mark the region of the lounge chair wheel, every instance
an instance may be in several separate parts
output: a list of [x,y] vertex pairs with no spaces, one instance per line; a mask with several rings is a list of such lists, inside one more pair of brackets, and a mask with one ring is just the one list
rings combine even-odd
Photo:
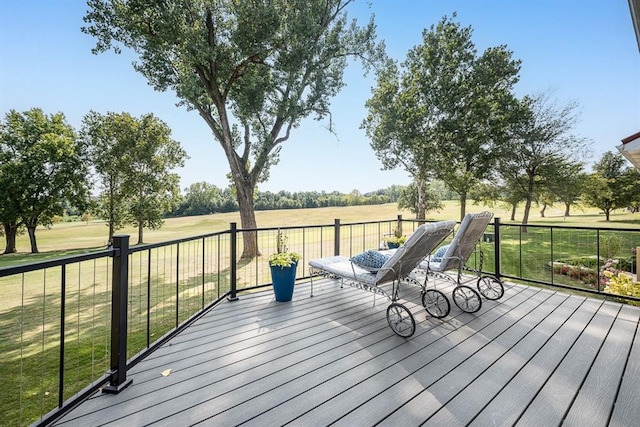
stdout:
[[486,298],[490,300],[496,300],[500,298],[504,295],[504,288],[502,282],[496,278],[487,276],[479,277],[477,284],[478,291]]
[[481,309],[482,301],[480,295],[477,291],[468,286],[464,285],[459,285],[453,290],[452,294],[454,302],[458,308],[468,313],[474,313]]
[[387,309],[387,320],[392,330],[398,335],[402,337],[407,338],[413,335],[415,331],[415,321],[412,314],[404,305],[397,303],[391,303]]
[[447,297],[441,292],[433,289],[430,289],[422,294],[422,302],[423,306],[429,315],[436,318],[442,318],[448,315],[450,311],[450,304]]

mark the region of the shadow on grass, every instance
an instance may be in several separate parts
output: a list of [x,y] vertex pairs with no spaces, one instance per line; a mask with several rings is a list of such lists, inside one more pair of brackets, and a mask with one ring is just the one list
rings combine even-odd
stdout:
[[[59,390],[61,311],[61,294],[58,288],[52,288],[44,294],[26,296],[23,305],[13,307],[0,313],[0,370],[3,380],[3,386],[0,391],[0,411],[3,415],[2,425],[28,425],[55,408],[58,404]],[[129,329],[127,338],[129,358],[147,347],[147,329],[151,343],[176,327],[176,321],[181,322],[202,309],[203,304],[207,304],[229,289],[229,270],[219,272],[195,275],[181,280],[177,284],[162,277],[153,277],[149,288],[146,279],[131,284],[129,298]],[[68,289],[65,301],[64,394],[64,401],[106,373],[109,363],[111,316],[111,291],[89,286],[76,293]]]
[[27,253],[21,252],[9,254],[0,254],[0,268],[9,267],[55,259],[68,256],[82,254],[106,249],[104,245],[99,247],[75,249],[62,250],[34,253]]

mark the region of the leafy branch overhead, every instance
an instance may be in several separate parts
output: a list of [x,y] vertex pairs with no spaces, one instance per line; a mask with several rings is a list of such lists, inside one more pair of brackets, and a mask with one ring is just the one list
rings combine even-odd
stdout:
[[[375,43],[375,27],[372,19],[363,27],[347,19],[346,8],[354,0],[316,0],[302,1],[280,0],[261,2],[230,0],[204,1],[169,0],[161,2],[89,0],[90,9],[84,19],[87,24],[82,30],[98,39],[94,53],[130,48],[138,54],[139,60],[133,65],[157,91],[173,90],[185,107],[198,111],[221,146],[228,161],[236,188],[243,227],[254,228],[253,195],[256,184],[268,178],[269,168],[277,163],[280,147],[304,118],[311,116],[319,120],[330,115],[330,100],[344,86],[343,73],[350,57],[365,59],[365,68],[384,57],[384,45]],[[245,255],[251,238],[246,236]]]

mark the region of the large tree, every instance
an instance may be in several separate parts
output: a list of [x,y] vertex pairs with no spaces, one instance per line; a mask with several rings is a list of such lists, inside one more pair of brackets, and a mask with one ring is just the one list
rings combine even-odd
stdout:
[[130,223],[138,228],[138,244],[143,243],[143,228],[155,229],[162,225],[162,216],[171,210],[179,198],[179,177],[171,170],[183,164],[186,154],[178,142],[170,138],[171,132],[167,125],[152,114],[148,114],[136,118],[127,113],[108,113],[104,115],[92,111],[84,117],[81,135],[89,149],[92,164],[99,181],[100,191],[96,209],[97,215],[107,221],[109,243],[116,230]]
[[636,196],[635,191],[639,178],[639,172],[634,168],[628,167],[626,161],[622,155],[618,153],[606,152],[594,166],[594,172],[587,178],[583,195],[583,201],[588,205],[599,208],[604,212],[606,221],[610,221],[610,215],[613,210],[623,208],[630,206]]
[[428,183],[426,190],[423,190],[423,196],[421,201],[422,205],[418,204],[419,197],[418,186],[413,182],[403,188],[398,199],[398,209],[407,209],[417,216],[420,209],[423,209],[425,216],[428,211],[440,211],[444,206],[437,191],[433,187],[432,183]]
[[[186,108],[196,110],[207,124],[223,150],[230,167],[239,205],[242,228],[253,229],[257,227],[254,210],[254,191],[257,184],[268,177],[269,168],[278,162],[279,150],[303,118],[313,115],[319,120],[329,115],[329,101],[343,86],[343,72],[350,57],[374,57],[382,52],[382,46],[376,46],[373,19],[364,28],[347,19],[346,8],[354,0],[274,0],[267,2],[225,0],[169,0],[161,2],[109,0],[88,0],[90,9],[84,19],[89,25],[82,30],[98,38],[95,53],[112,49],[118,53],[122,45],[135,51],[140,57],[134,68],[147,78],[151,86],[160,91],[173,90]],[[244,246],[243,257],[252,257],[258,254],[256,233],[246,233],[243,239]]]
[[6,150],[4,144],[0,143],[0,197],[3,201],[0,204],[0,221],[2,224],[2,234],[5,238],[5,249],[4,254],[17,253],[16,238],[19,232],[24,230],[24,224],[20,215],[20,206],[12,197],[13,194],[20,194],[18,178],[20,173],[16,164],[12,161],[13,155],[11,150]]
[[565,207],[564,213],[564,217],[570,217],[570,207],[578,202],[583,192],[584,184],[587,179],[587,175],[584,169],[584,164],[579,161],[575,162],[566,162],[564,167],[559,168],[555,170],[549,175],[545,181],[545,185],[548,189]]
[[187,157],[186,153],[179,143],[171,138],[171,131],[167,125],[152,114],[145,114],[137,120],[135,133],[136,137],[135,144],[130,149],[127,165],[127,192],[131,194],[129,201],[131,216],[131,224],[138,228],[138,245],[143,243],[143,228],[156,229],[162,227],[164,214],[171,211],[178,204],[180,197],[179,176],[173,169],[184,165],[184,161]]
[[[442,180],[452,190],[459,195],[461,206],[461,219],[465,214],[467,197],[474,188],[489,176],[495,161],[496,146],[504,142],[513,99],[512,89],[518,78],[520,62],[511,58],[513,53],[503,46],[489,48],[479,57],[471,39],[472,27],[463,28],[452,19],[444,17],[437,25],[423,31],[421,44],[412,48],[399,69],[394,62],[388,61],[386,67],[377,72],[377,87],[373,89],[373,96],[367,102],[369,113],[363,124],[372,146],[386,169],[401,166],[411,174],[418,189],[418,207],[423,205],[427,181],[432,177]],[[417,218],[424,219],[424,209],[420,208]]]
[[513,193],[522,196],[525,203],[522,224],[527,225],[532,204],[545,190],[553,188],[553,180],[579,167],[577,159],[585,154],[588,141],[571,133],[577,120],[576,103],[569,103],[562,105],[552,99],[548,92],[531,97],[526,96],[521,100],[512,117],[510,137],[508,144],[504,144],[497,165],[497,170],[508,188],[512,189]]
[[3,206],[0,211],[6,234],[7,245],[4,253],[16,252],[15,237],[19,226],[24,225],[28,231],[32,253],[37,253],[36,229],[38,225],[51,225],[54,216],[63,214],[65,201],[82,209],[86,206],[88,195],[88,169],[86,155],[84,146],[78,142],[74,129],[67,123],[62,113],[47,115],[40,109],[35,108],[23,113],[11,110],[0,127],[0,191]]

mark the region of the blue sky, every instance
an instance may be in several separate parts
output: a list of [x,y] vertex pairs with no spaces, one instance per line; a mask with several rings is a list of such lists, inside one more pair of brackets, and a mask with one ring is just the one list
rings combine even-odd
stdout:
[[[349,15],[365,22],[371,13],[375,13],[379,39],[385,39],[389,55],[403,61],[409,48],[420,43],[422,30],[436,23],[444,16],[457,12],[457,22],[473,28],[473,40],[480,53],[490,46],[506,45],[522,63],[520,81],[514,90],[519,97],[551,90],[559,102],[578,101],[582,118],[573,133],[594,141],[590,164],[607,151],[613,151],[623,138],[640,131],[640,54],[633,30],[627,0],[373,0],[369,2],[357,0]],[[91,110],[99,112],[127,112],[136,116],[151,112],[171,126],[173,138],[181,142],[190,158],[180,170],[182,188],[203,180],[223,188],[227,186],[228,167],[221,148],[197,113],[175,106],[177,100],[173,93],[156,93],[130,65],[135,59],[132,53],[91,55],[94,39],[80,31],[87,6],[84,2],[73,0],[0,0],[0,113],[3,118],[11,108],[22,112],[37,106],[47,113],[63,112],[70,124],[79,130],[83,116]],[[332,101],[333,124],[337,137],[325,130],[328,123],[306,119],[283,146],[280,163],[272,168],[270,181],[259,185],[261,191],[371,191],[395,184],[406,185],[410,180],[402,170],[383,171],[360,125],[366,114],[365,103],[375,82],[372,76],[363,79],[359,64],[352,64],[345,73],[346,87]]]

